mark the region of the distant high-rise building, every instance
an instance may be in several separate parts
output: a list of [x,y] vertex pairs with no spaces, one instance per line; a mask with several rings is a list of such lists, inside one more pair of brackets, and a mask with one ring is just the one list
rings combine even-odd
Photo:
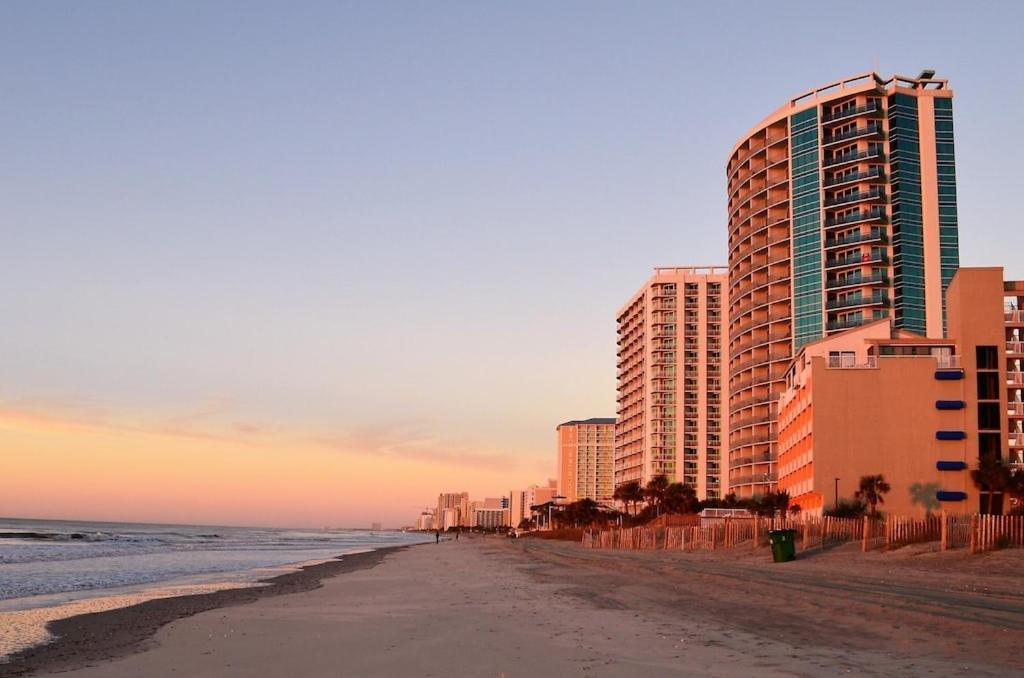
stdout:
[[884,318],[892,318],[894,327],[936,339],[944,336],[945,291],[959,264],[952,97],[946,81],[925,70],[917,79],[898,76],[885,80],[871,72],[831,83],[796,97],[758,124],[734,146],[727,165],[729,250],[729,489],[744,498],[771,490],[776,482],[777,402],[794,351],[809,342]]
[[[463,519],[468,520],[469,505],[469,496],[467,492],[458,492],[454,493],[443,493],[439,494],[437,507],[437,520],[443,529],[460,525]],[[445,523],[450,519],[454,521],[450,526]],[[446,510],[451,510],[451,514],[446,514]]]
[[589,499],[599,502],[610,502],[614,491],[614,450],[615,418],[591,418],[584,420],[575,420],[562,423],[556,428],[557,438],[558,493],[571,503],[581,499]]
[[636,480],[645,485],[653,476],[665,474],[670,481],[688,483],[702,499],[721,497],[722,407],[724,392],[722,373],[722,344],[727,274],[724,267],[656,268],[653,275],[618,312],[618,420],[615,428],[614,485]]

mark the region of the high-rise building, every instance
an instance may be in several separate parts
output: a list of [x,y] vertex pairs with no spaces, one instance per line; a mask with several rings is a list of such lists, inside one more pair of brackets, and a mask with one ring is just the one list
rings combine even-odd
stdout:
[[[459,492],[455,493],[443,493],[439,494],[437,507],[437,520],[443,530],[449,527],[461,525],[463,520],[468,520],[468,510],[469,496],[467,492]],[[445,512],[450,510],[450,514]],[[448,524],[450,520],[452,524]]]
[[1024,281],[1008,281],[1003,284],[1006,368],[1008,428],[1008,459],[1018,471],[1024,472]]
[[722,409],[725,389],[722,374],[723,329],[727,279],[725,267],[676,267],[655,269],[652,276],[617,313],[618,415],[615,431],[614,481],[616,486],[632,480],[645,484],[654,476],[664,474],[673,482],[684,482],[694,488],[701,499],[721,497]]
[[837,81],[795,97],[756,126],[735,145],[728,160],[729,288],[729,489],[744,498],[772,489],[776,479],[777,400],[792,356],[803,344],[883,318],[892,318],[895,327],[935,339],[944,336],[945,291],[959,263],[952,104],[952,90],[930,70],[915,78],[895,76],[886,81],[872,72]]
[[584,420],[575,420],[562,423],[556,428],[557,440],[557,469],[558,493],[570,503],[584,498],[606,503],[611,501],[614,490],[614,452],[615,418],[591,418]]

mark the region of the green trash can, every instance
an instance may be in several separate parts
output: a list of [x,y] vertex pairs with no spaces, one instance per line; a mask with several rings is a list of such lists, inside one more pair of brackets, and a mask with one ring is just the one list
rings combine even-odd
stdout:
[[795,560],[795,543],[796,531],[791,529],[785,529],[781,530],[773,530],[769,532],[771,549],[774,562],[785,562]]

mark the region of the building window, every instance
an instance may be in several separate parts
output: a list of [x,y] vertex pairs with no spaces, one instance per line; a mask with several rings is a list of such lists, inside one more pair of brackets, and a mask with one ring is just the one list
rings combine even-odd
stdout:
[[976,346],[977,369],[994,370],[998,370],[998,352],[996,346]]
[[978,428],[981,430],[1000,430],[1000,409],[998,403],[983,402],[978,404]]
[[977,373],[977,392],[979,400],[999,400],[999,384],[998,373]]

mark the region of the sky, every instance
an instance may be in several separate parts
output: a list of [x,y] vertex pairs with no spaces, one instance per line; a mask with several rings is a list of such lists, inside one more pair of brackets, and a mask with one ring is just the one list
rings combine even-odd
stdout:
[[496,496],[554,476],[556,424],[577,417],[614,416],[615,311],[658,266],[726,263],[725,164],[730,148],[748,129],[796,94],[867,69],[910,76],[931,67],[954,88],[962,265],[1005,265],[1007,277],[1024,278],[1024,227],[1007,197],[1019,191],[1019,170],[1006,142],[1018,137],[1024,90],[1019,42],[1024,6],[1018,3],[891,2],[869,28],[840,4],[685,3],[527,2],[518,3],[8,2],[0,4],[0,393],[0,515],[249,525],[352,526],[407,524],[442,491],[468,490],[474,497]]

